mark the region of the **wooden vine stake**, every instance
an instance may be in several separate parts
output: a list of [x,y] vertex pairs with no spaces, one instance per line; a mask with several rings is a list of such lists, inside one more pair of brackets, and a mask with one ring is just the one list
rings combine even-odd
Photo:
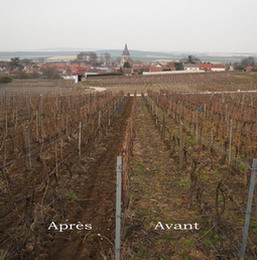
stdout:
[[81,132],[82,128],[82,124],[83,123],[79,122],[79,126],[78,139],[78,154],[80,158],[81,156],[81,140],[82,130]]
[[256,173],[257,163],[257,159],[254,158],[253,161],[251,171],[251,176],[249,188],[248,197],[247,207],[245,215],[245,221],[243,233],[243,238],[241,247],[239,255],[240,259],[240,260],[244,260],[245,258],[245,253],[247,245],[248,235],[249,228],[251,215],[252,209],[252,204],[254,195],[254,191],[256,184]]
[[7,138],[8,134],[8,120],[7,113],[5,113],[5,135]]
[[18,117],[18,109],[16,105],[15,112],[15,131],[17,129]]
[[157,112],[158,114],[157,109],[157,105],[155,103],[155,118],[156,118],[155,122],[156,126],[158,125],[158,121]]
[[58,181],[58,177],[59,173],[58,168],[59,163],[58,162],[58,155],[57,144],[56,142],[54,146],[55,152],[55,176],[57,183]]
[[230,124],[229,131],[229,163],[231,163],[232,155],[232,138],[233,130],[233,126],[232,121],[233,123],[232,119],[230,119],[230,123],[229,126]]
[[109,108],[108,113],[108,125],[110,128],[111,124],[111,112]]
[[8,130],[8,124],[7,113],[5,113],[5,125],[4,140],[4,163],[6,162],[7,158],[7,146]]
[[207,114],[207,107],[205,103],[204,105],[204,116],[208,115]]
[[29,122],[27,119],[27,124],[26,126],[27,130],[27,134],[28,150],[28,158],[29,168],[32,168],[31,152],[31,146],[30,135]]
[[36,114],[36,139],[38,142],[39,138],[39,113],[37,109]]
[[196,137],[196,141],[198,141],[198,127],[199,129],[198,120],[198,109],[196,109],[196,127],[195,131]]
[[257,108],[256,110],[256,136],[257,134]]
[[69,135],[69,118],[67,114],[66,116],[66,125],[65,130],[67,138]]
[[183,158],[183,124],[184,123],[180,122],[180,133],[179,146],[180,144],[179,150],[179,154],[180,168],[182,169],[184,165]]
[[101,123],[101,111],[99,111],[98,118],[98,126],[100,129]]

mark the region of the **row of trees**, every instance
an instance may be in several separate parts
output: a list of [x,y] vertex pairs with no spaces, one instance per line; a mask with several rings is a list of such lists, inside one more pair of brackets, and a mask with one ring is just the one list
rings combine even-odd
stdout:
[[234,67],[236,70],[245,71],[247,70],[247,67],[252,67],[252,71],[256,71],[257,70],[256,67],[256,62],[254,57],[250,56],[248,57],[243,59],[239,62],[234,64]]
[[111,54],[107,52],[106,53],[102,53],[100,57],[98,57],[96,53],[91,51],[87,51],[89,52],[80,52],[77,56],[77,60],[86,63],[93,65],[98,65],[100,63],[110,63],[111,61]]
[[60,79],[61,77],[59,72],[52,68],[50,68],[44,67],[32,72],[27,72],[23,70],[28,66],[37,66],[36,63],[31,60],[27,59],[21,59],[18,57],[13,57],[15,58],[11,58],[11,59],[7,67],[8,67],[9,72],[10,76],[7,76],[9,77],[5,76],[1,77],[1,83],[9,83],[11,80],[10,75],[11,77],[19,79],[27,79],[34,78],[41,79],[39,78],[46,79]]
[[[254,57],[250,56],[245,58],[244,58],[239,62],[234,63],[234,68],[235,70],[246,71],[247,69],[247,67],[252,67],[252,71],[257,71],[257,69],[255,66],[257,65]],[[199,58],[190,55],[190,56],[184,58],[180,60],[180,62],[175,63],[176,70],[183,70],[183,63],[197,64],[201,63],[201,60]]]
[[8,83],[12,82],[12,78],[11,78],[7,76],[0,76],[0,84]]

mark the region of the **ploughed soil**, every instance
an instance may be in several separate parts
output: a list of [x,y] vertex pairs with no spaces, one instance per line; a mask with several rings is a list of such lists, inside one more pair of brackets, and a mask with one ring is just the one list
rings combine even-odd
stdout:
[[[82,147],[83,152],[80,158],[74,154],[62,164],[58,168],[49,178],[48,172],[55,167],[55,163],[53,159],[47,166],[43,166],[40,157],[34,158],[32,162],[34,168],[26,172],[26,165],[21,162],[18,167],[14,166],[7,171],[2,173],[7,180],[10,172],[13,176],[9,182],[7,192],[3,192],[4,196],[0,201],[0,206],[4,204],[6,211],[0,213],[0,258],[7,259],[68,259],[106,259],[111,259],[114,255],[115,213],[116,163],[117,158],[122,149],[122,143],[126,128],[126,124],[131,112],[132,98],[122,107],[121,112],[116,114],[111,121],[111,127],[107,129],[102,129],[95,139],[89,140],[86,147]],[[92,230],[68,230],[61,232],[53,228],[47,230],[53,221],[59,228],[59,224],[91,224]],[[63,151],[63,157],[69,156],[69,151]],[[49,154],[45,153],[44,158]]]
[[[20,163],[18,167],[14,165],[1,172],[0,187],[0,259],[10,259],[14,260],[25,259],[56,259],[73,260],[88,259],[114,259],[115,211],[116,159],[122,149],[122,143],[125,135],[127,120],[131,114],[132,98],[112,120],[110,128],[102,130],[82,147],[82,156],[73,155],[50,174],[51,170],[55,168],[54,152],[61,154],[60,150],[54,150],[43,153],[32,161],[33,169],[27,169],[25,164]],[[131,164],[132,170],[129,180],[129,190],[130,198],[128,208],[124,211],[122,227],[122,259],[126,260],[197,259],[236,259],[228,256],[234,255],[238,247],[234,249],[234,244],[240,244],[241,236],[241,229],[244,219],[240,219],[239,231],[230,229],[236,218],[234,204],[227,202],[227,214],[217,222],[214,205],[215,197],[213,191],[217,185],[215,176],[222,176],[218,166],[200,172],[205,187],[203,200],[204,204],[190,198],[191,183],[189,174],[193,165],[188,164],[187,168],[181,169],[178,156],[169,150],[162,140],[159,132],[142,98],[136,98],[135,137]],[[88,224],[92,225],[92,230],[67,230],[60,232],[54,229],[48,230],[52,221],[57,224]],[[190,224],[195,227],[195,222],[200,229],[175,230],[172,225],[179,225]],[[71,143],[60,157],[69,156]],[[243,208],[237,206],[237,210]]]
[[[86,174],[77,172],[77,177],[73,184],[74,191],[76,195],[76,199],[69,204],[64,205],[66,208],[66,213],[67,223],[73,223],[92,224],[92,230],[72,231],[68,231],[57,233],[55,232],[53,241],[48,245],[47,252],[47,259],[102,259],[105,257],[112,257],[114,248],[115,218],[115,198],[116,176],[116,159],[120,152],[126,126],[126,121],[130,115],[131,107],[131,99],[122,114],[117,116],[113,123],[113,130],[105,139],[99,147],[94,148],[99,151],[93,151],[92,155],[85,156],[80,163],[80,168],[86,167]],[[93,160],[89,164],[88,160]]]

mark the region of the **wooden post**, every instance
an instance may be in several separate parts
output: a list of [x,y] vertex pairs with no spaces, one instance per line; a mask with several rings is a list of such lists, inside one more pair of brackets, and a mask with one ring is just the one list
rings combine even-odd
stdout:
[[196,141],[198,141],[198,126],[199,128],[198,123],[198,109],[196,109],[196,128],[195,132],[196,136]]
[[36,114],[36,139],[38,142],[39,138],[39,114],[37,109]]
[[16,109],[15,114],[15,131],[17,129],[18,117],[18,109],[16,105],[15,111]]
[[213,128],[211,128],[211,145],[213,145],[214,141],[214,139]]
[[121,239],[121,202],[122,184],[122,156],[118,156],[117,159],[117,165],[116,172],[117,176],[116,191],[116,219],[115,238],[115,260],[120,260]]
[[82,130],[81,132],[82,128],[82,124],[83,123],[79,122],[79,126],[78,137],[78,154],[80,158],[81,156],[81,142]]
[[225,101],[224,97],[224,93],[222,93],[222,103],[226,102]]
[[162,139],[165,140],[165,116],[163,113],[163,117],[162,128]]
[[256,122],[255,120],[256,128],[256,136],[257,134],[257,108],[256,111]]
[[227,137],[229,137],[230,131],[230,115],[228,115],[227,118]]
[[57,143],[54,144],[55,154],[55,177],[57,181],[58,179],[58,174],[59,176],[58,168],[58,164],[59,166],[58,161],[58,156]]
[[228,107],[226,103],[225,108],[225,120],[228,121]]
[[244,106],[245,100],[245,93],[243,93],[242,100],[242,108]]
[[230,119],[230,123],[229,138],[229,163],[231,163],[232,155],[232,136],[233,130],[232,119]]
[[66,133],[67,138],[69,135],[69,119],[67,114],[66,117],[66,129],[65,127]]
[[180,168],[182,169],[184,165],[183,158],[183,124],[180,120],[180,137],[179,141],[180,139],[179,144],[179,154]]
[[6,112],[5,114],[5,135],[7,138],[8,134],[8,117]]
[[99,111],[98,120],[98,126],[100,129],[101,123],[101,111]]
[[30,135],[29,126],[29,122],[27,119],[27,135],[28,149],[28,160],[30,169],[32,167],[31,152],[31,146]]
[[109,108],[108,113],[108,125],[110,128],[111,124],[111,112]]
[[256,186],[256,173],[257,163],[257,159],[253,159],[253,161],[251,171],[251,176],[248,195],[247,209],[245,215],[245,221],[243,234],[243,238],[241,247],[239,255],[240,259],[240,260],[244,260],[245,258],[245,253],[247,245],[248,235],[249,228],[251,215],[253,198],[255,186]]

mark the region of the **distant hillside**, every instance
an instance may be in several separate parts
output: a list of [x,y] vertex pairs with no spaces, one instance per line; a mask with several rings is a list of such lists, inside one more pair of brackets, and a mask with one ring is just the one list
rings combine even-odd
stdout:
[[[164,52],[153,52],[145,51],[133,50],[129,50],[131,56],[140,57],[145,57],[149,56],[156,57],[154,56],[163,57],[171,57],[172,54]],[[98,54],[99,54],[103,53],[108,52],[113,56],[121,56],[123,52],[123,50],[117,50],[108,49],[104,50],[98,50],[94,51]]]
[[[236,62],[248,56],[253,56],[257,58],[257,54],[245,53],[206,53],[184,52],[156,52],[133,50],[129,50],[130,54],[134,60],[150,61],[159,60],[178,60],[188,56],[189,55],[193,55],[201,59],[202,61],[219,62],[225,63]],[[100,50],[84,49],[86,50],[80,49],[60,50],[60,48],[57,49],[50,49],[47,51],[21,52],[0,52],[0,60],[13,58],[14,57],[27,58],[37,60],[41,58],[62,57],[66,57],[73,56],[69,59],[73,59],[79,52],[84,51],[95,51],[99,55],[106,52],[110,53],[114,57],[121,57],[123,50],[121,49],[106,49]]]
[[23,58],[28,57],[39,57],[64,56],[73,56],[78,54],[78,51],[57,51],[59,52],[54,51],[50,51],[46,52],[47,51],[41,52],[43,51],[39,51],[35,52],[0,52],[0,58],[7,57],[19,57]]

